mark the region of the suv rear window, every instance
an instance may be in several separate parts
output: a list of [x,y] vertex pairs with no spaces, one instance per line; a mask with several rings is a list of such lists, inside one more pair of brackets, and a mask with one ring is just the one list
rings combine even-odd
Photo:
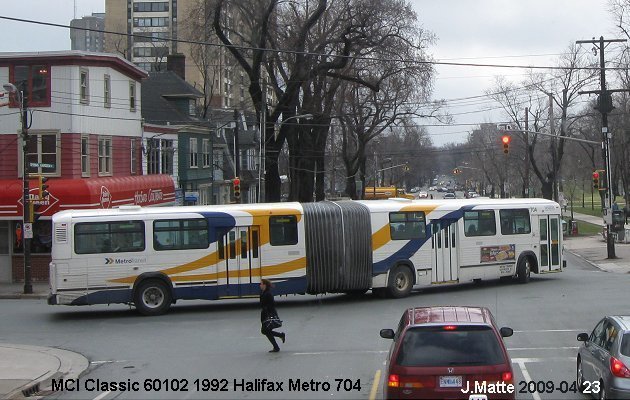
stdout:
[[496,365],[505,363],[501,345],[492,329],[487,326],[458,326],[453,330],[446,330],[443,326],[431,327],[411,328],[404,334],[397,360],[397,364],[403,366],[422,367],[445,366],[488,365]]
[[622,340],[620,348],[620,352],[622,355],[630,357],[630,333],[625,333],[622,338]]

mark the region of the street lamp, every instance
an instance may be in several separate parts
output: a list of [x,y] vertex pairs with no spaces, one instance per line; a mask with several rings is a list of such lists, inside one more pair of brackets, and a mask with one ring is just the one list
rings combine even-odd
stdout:
[[32,222],[30,218],[29,183],[28,176],[27,144],[28,140],[27,105],[23,90],[19,90],[13,83],[7,83],[2,86],[8,92],[13,94],[17,97],[20,110],[21,120],[23,171],[22,175],[23,185],[23,196],[22,200],[23,204],[23,246],[24,268],[24,294],[33,294],[31,274],[31,254],[30,243],[33,235]]

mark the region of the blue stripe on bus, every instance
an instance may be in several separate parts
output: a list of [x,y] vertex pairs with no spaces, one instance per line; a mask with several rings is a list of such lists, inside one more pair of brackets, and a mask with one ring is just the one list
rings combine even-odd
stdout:
[[[251,296],[259,294],[260,288],[258,283],[251,284],[231,285],[216,285],[181,287],[177,287],[173,288],[173,294],[175,299],[181,299],[192,300],[196,299],[203,300],[215,300],[225,296]],[[116,289],[114,290],[99,290],[80,297],[72,301],[71,305],[107,304],[116,303],[128,303],[132,302],[133,293],[132,289]],[[278,295],[287,294],[305,294],[307,287],[307,280],[306,276],[299,277],[287,278],[280,281],[274,281],[274,294]]]
[[213,243],[217,241],[217,237],[223,235],[236,226],[235,217],[227,213],[223,212],[199,212],[208,221],[209,225],[209,234],[208,238],[210,243]]
[[[399,260],[410,260],[416,252],[429,240],[431,239],[432,233],[430,224],[426,224],[425,231],[425,238],[411,240],[400,249],[385,259],[377,262],[373,264],[373,275],[378,275],[387,272],[389,268],[393,266]],[[473,208],[472,206],[468,206],[455,210],[446,214],[440,218],[430,220],[432,223],[437,221],[448,220],[458,220],[463,217],[464,211],[467,211]]]

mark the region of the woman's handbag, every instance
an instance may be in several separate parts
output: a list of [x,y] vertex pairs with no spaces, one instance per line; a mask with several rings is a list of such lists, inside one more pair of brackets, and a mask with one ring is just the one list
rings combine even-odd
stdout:
[[279,319],[278,316],[272,316],[263,321],[263,327],[267,330],[272,330],[278,328],[282,326],[282,320]]

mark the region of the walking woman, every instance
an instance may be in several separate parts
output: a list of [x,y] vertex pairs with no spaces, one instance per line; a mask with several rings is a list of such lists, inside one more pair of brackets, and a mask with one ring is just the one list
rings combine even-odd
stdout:
[[260,285],[261,292],[260,293],[261,315],[261,333],[266,336],[274,348],[269,352],[278,352],[280,349],[276,341],[275,337],[281,338],[282,342],[285,343],[285,333],[281,333],[273,331],[274,327],[269,326],[269,324],[265,324],[266,320],[272,317],[278,318],[278,315],[275,306],[274,298],[271,290],[272,288],[272,283],[266,279],[262,279]]

